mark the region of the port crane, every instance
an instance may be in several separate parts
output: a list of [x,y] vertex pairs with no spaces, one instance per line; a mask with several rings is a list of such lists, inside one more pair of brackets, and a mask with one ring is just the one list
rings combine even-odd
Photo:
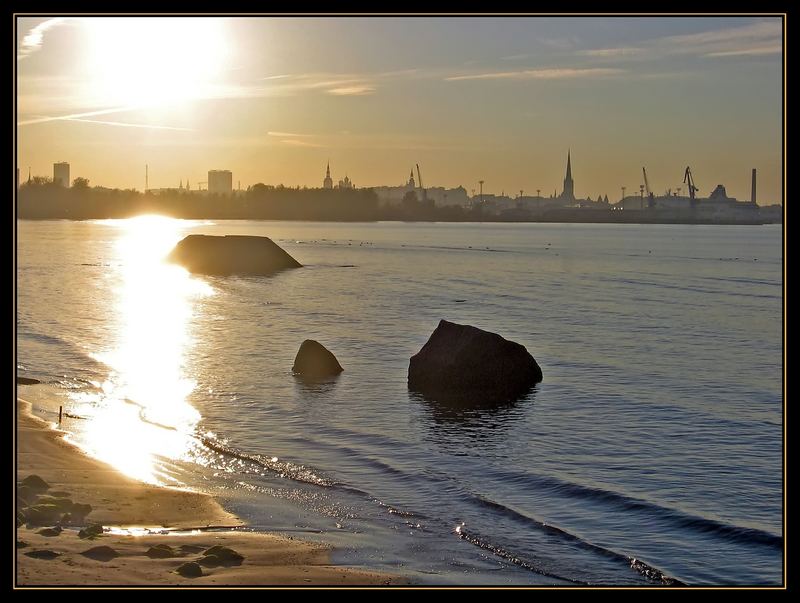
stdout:
[[654,195],[649,186],[645,167],[643,167],[644,187],[648,197],[648,208],[650,209],[655,206]]
[[417,162],[416,167],[418,176],[418,180],[419,186],[421,190],[422,201],[427,201],[427,196],[425,188],[423,186],[422,180],[418,163]]
[[695,186],[693,177],[689,165],[686,168],[683,182],[689,185],[688,186],[690,200],[690,204],[693,209],[696,205],[695,193],[700,189]]

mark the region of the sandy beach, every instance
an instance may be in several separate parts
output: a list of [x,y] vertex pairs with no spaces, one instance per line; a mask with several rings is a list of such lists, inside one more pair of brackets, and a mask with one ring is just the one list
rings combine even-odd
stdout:
[[[402,577],[331,565],[329,547],[271,534],[243,531],[244,521],[224,510],[212,497],[198,493],[151,486],[128,478],[111,467],[90,457],[64,439],[65,434],[30,413],[30,404],[17,398],[17,483],[35,475],[45,481],[47,489],[31,495],[31,488],[17,488],[17,511],[69,499],[73,503],[92,506],[85,518],[63,521],[59,532],[58,521],[27,521],[16,527],[16,586],[190,586],[248,585],[253,586],[381,586],[407,583]],[[81,530],[98,523],[105,527],[102,534],[87,537]],[[186,577],[176,571],[182,566],[193,563],[183,572],[201,571],[200,577]],[[229,528],[222,530],[197,529],[205,526]],[[124,527],[130,530],[109,530],[109,526]],[[20,501],[20,491],[28,498]]]

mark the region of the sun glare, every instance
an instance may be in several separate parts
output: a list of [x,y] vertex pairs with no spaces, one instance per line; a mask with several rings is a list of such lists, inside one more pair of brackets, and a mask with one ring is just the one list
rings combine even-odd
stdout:
[[160,483],[167,481],[157,467],[156,458],[182,459],[190,450],[194,441],[192,436],[201,414],[187,401],[196,384],[187,374],[184,365],[187,348],[191,345],[190,323],[196,299],[214,293],[207,284],[193,278],[183,268],[162,262],[163,258],[181,237],[182,221],[157,216],[144,216],[116,222],[121,231],[115,248],[120,265],[119,285],[116,291],[115,320],[118,326],[118,337],[113,348],[92,355],[112,369],[101,388],[92,420],[85,428],[85,441],[92,453],[129,475],[149,482]]
[[229,48],[224,19],[198,18],[85,18],[83,22],[88,31],[89,44],[86,65],[91,83],[87,92],[92,101],[102,104],[125,106],[159,106],[209,96],[219,82],[229,55]]

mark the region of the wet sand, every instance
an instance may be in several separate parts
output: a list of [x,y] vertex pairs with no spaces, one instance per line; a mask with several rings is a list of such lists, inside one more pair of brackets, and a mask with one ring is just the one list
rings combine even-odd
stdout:
[[[408,583],[401,576],[331,565],[328,547],[281,536],[238,529],[245,522],[226,511],[211,497],[203,494],[147,485],[127,477],[108,465],[90,457],[64,439],[64,433],[30,414],[30,404],[17,399],[17,481],[34,474],[46,481],[50,489],[40,494],[70,498],[74,503],[91,504],[91,511],[84,519],[65,523],[57,535],[39,534],[40,530],[54,527],[55,522],[35,526],[29,523],[17,527],[16,586],[102,585],[193,586],[232,585],[273,586],[291,585],[310,586],[390,585]],[[105,527],[120,526],[140,529],[119,532],[107,530],[92,538],[79,538],[79,529],[98,523]],[[215,545],[228,547],[244,558],[209,557],[203,553]],[[186,577],[175,572],[183,564],[200,561],[201,577]],[[158,545],[166,552],[163,558],[152,558],[145,553]],[[232,528],[223,530],[198,530],[209,526]],[[90,552],[94,547],[110,547]]]

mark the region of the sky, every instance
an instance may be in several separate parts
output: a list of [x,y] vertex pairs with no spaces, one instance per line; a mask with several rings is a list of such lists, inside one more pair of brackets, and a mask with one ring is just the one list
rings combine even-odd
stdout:
[[643,166],[656,195],[681,186],[688,165],[702,197],[723,183],[729,196],[749,201],[751,168],[758,169],[758,202],[763,205],[782,201],[783,22],[780,17],[645,17],[31,17],[17,17],[17,156],[22,181],[28,174],[52,176],[52,163],[68,161],[72,177],[87,177],[92,185],[144,189],[147,164],[150,188],[173,187],[188,179],[195,189],[211,169],[232,170],[234,187],[262,183],[321,187],[328,160],[334,182],[348,175],[358,187],[404,184],[415,164],[419,164],[424,185],[478,189],[482,179],[484,193],[512,195],[561,192],[569,150],[576,197],[607,195],[612,202],[640,188]]

